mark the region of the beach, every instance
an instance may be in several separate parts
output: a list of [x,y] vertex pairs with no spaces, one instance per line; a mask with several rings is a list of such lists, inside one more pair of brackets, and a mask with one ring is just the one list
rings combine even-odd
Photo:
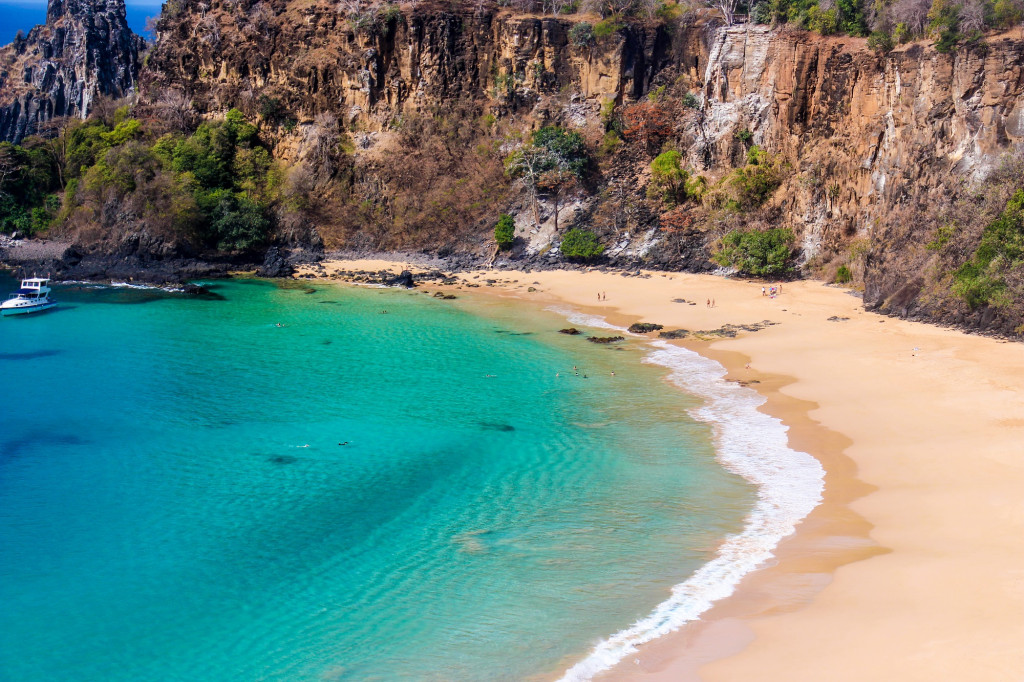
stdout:
[[[463,282],[494,283],[475,289],[541,306],[566,305],[623,326],[635,321],[659,323],[667,329],[714,330],[728,324],[777,323],[754,331],[739,331],[734,338],[705,335],[676,342],[725,365],[730,380],[742,382],[768,399],[762,409],[788,425],[791,448],[815,455],[826,469],[825,499],[779,547],[769,564],[745,577],[734,594],[676,632],[644,645],[598,680],[1024,680],[1024,356],[1022,344],[872,314],[847,290],[810,281],[784,283],[777,297],[762,296],[762,283],[704,275],[648,273],[638,276],[596,271],[499,272],[460,273]],[[411,267],[386,261],[342,261],[325,264],[327,272]]]

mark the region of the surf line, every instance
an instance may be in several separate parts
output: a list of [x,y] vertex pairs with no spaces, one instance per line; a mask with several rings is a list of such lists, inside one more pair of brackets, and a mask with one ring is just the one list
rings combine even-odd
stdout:
[[[584,659],[564,672],[561,682],[586,682],[637,651],[638,646],[676,630],[711,608],[714,602],[733,594],[741,579],[773,557],[773,551],[822,500],[825,471],[815,457],[789,448],[786,427],[780,420],[756,410],[766,399],[751,389],[725,381],[726,370],[720,363],[664,341],[651,341],[652,351],[642,361],[668,368],[670,381],[685,391],[702,399],[702,405],[689,411],[693,418],[711,425],[717,459],[725,469],[742,477],[757,488],[757,499],[740,532],[726,536],[713,559],[696,570],[688,579],[672,588],[669,598],[657,605],[649,615],[598,643]],[[574,324],[618,329],[601,318],[561,308],[549,308],[566,316]]]

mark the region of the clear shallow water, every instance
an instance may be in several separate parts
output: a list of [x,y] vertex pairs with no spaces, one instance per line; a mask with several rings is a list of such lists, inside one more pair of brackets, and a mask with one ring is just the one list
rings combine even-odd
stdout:
[[[562,318],[516,314],[500,305],[479,305],[475,316],[457,305],[402,291],[299,286],[285,289],[261,280],[217,284],[222,300],[200,300],[135,290],[57,289],[63,307],[43,315],[0,319],[0,366],[5,388],[0,424],[0,665],[0,679],[123,680],[491,680],[551,677],[586,656],[596,642],[646,616],[679,584],[714,557],[723,537],[740,529],[755,500],[752,488],[713,460],[709,427],[684,416],[698,404],[663,381],[663,370],[641,365],[641,349],[613,350],[556,334]],[[574,363],[590,378],[573,376]]]

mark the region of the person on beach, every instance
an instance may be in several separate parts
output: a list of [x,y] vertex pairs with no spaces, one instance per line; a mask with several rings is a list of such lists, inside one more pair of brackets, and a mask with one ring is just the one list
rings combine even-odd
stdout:
[[762,296],[766,296],[766,290],[764,286],[763,285],[761,289],[762,293]]

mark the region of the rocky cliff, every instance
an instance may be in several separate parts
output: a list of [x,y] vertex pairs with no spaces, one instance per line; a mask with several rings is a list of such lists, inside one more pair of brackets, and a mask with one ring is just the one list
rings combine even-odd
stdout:
[[68,116],[85,116],[98,95],[121,97],[132,92],[136,83],[143,40],[131,31],[126,21],[124,0],[49,0],[46,24],[32,28],[29,34],[0,49],[0,140],[17,141],[36,132],[45,121]]
[[676,28],[624,28],[608,39],[579,46],[568,39],[573,20],[486,14],[480,16],[425,12],[407,17],[396,15],[368,29],[356,30],[331,4],[303,2],[220,2],[190,4],[179,16],[164,20],[144,78],[151,93],[162,88],[182,89],[207,113],[271,99],[298,125],[290,134],[298,148],[303,126],[323,111],[340,116],[358,131],[377,132],[393,128],[403,115],[455,100],[477,102],[495,117],[521,121],[525,129],[551,122],[601,130],[600,109],[609,100],[624,104],[644,98],[655,86],[670,85],[667,95],[700,94],[700,114],[676,122],[691,167],[714,178],[737,164],[738,133],[788,160],[794,173],[773,198],[803,235],[806,257],[842,249],[852,238],[869,236],[881,215],[909,196],[939,188],[950,175],[980,179],[1005,151],[1024,138],[1024,39],[994,36],[982,48],[941,55],[926,44],[908,44],[884,55],[868,50],[863,39],[830,38],[751,25],[726,28],[707,21]]

